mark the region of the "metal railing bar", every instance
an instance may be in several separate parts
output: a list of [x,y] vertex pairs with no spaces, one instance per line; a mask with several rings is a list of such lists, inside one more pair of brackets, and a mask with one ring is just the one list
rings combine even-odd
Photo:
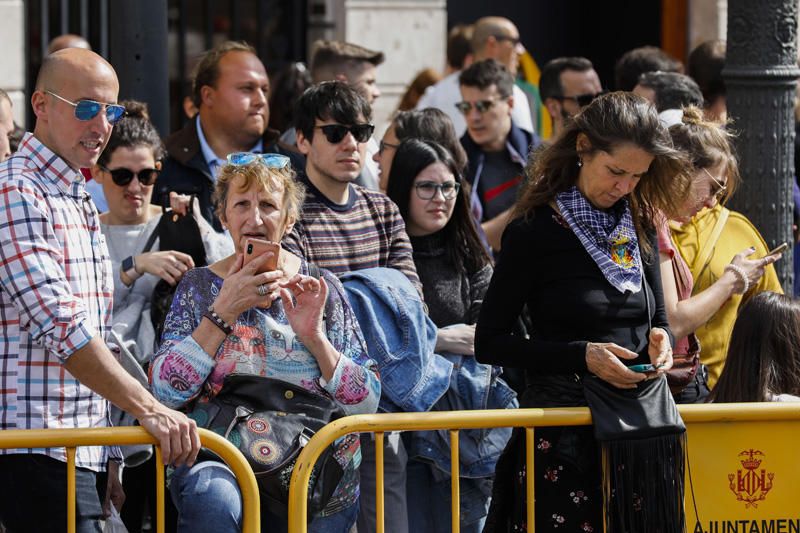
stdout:
[[459,464],[460,460],[459,453],[459,430],[450,430],[451,466],[451,529],[453,533],[460,533],[460,471]]
[[383,432],[376,432],[375,435],[376,490],[376,533],[384,533],[385,517],[384,492],[384,438],[385,436]]

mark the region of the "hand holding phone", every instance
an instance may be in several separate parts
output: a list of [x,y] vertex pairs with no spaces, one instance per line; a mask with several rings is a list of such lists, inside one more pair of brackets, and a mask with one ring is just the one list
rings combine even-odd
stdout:
[[262,266],[258,269],[256,273],[263,273],[277,270],[278,262],[281,248],[280,244],[262,239],[248,238],[245,243],[244,257],[243,266],[267,252],[272,252],[272,256],[270,256]]
[[638,364],[627,367],[628,369],[634,372],[641,373],[654,372],[657,370],[655,366],[651,364]]

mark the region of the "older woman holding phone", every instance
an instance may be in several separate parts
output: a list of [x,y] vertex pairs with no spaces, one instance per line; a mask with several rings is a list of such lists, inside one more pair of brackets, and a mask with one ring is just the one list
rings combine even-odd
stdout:
[[[671,344],[661,285],[654,215],[658,210],[671,213],[672,199],[689,188],[681,176],[686,163],[659,122],[654,108],[645,100],[630,93],[617,92],[598,97],[573,119],[559,138],[528,163],[528,182],[515,205],[512,220],[504,234],[501,252],[478,319],[475,341],[476,358],[482,362],[525,369],[527,386],[520,400],[521,407],[586,406],[583,382],[597,378],[619,389],[636,389],[646,378],[658,379],[672,365]],[[491,509],[484,532],[525,530],[527,505],[536,505],[536,532],[604,531],[600,454],[591,427],[555,427],[535,429],[535,472],[525,471],[525,433],[516,430],[497,466]],[[671,510],[655,478],[648,494],[617,493],[615,497],[643,509],[635,524],[622,524],[608,531],[672,531],[654,521]],[[519,316],[526,304],[533,326],[529,340],[513,333]],[[526,476],[534,475],[536,502],[526,502]]]
[[[299,385],[340,405],[346,414],[375,413],[381,392],[375,363],[367,357],[364,339],[337,278],[324,270],[318,279],[309,275],[309,265],[284,250],[268,251],[244,264],[245,255],[254,256],[260,241],[279,243],[298,217],[304,191],[295,179],[287,158],[279,154],[230,154],[217,179],[215,195],[218,217],[232,237],[236,253],[212,265],[187,272],[178,287],[165,324],[162,344],[151,363],[150,376],[154,395],[164,403],[177,408],[210,399],[221,390],[224,376],[236,372],[276,378]],[[223,462],[209,461],[175,471],[169,488],[179,513],[179,531],[238,531],[241,525],[241,500],[235,478]],[[348,531],[357,515],[359,443],[357,434],[338,440],[336,456],[345,473],[327,507],[309,523],[309,531]],[[285,530],[285,519],[264,510],[263,522],[270,532]],[[266,268],[277,258],[276,269]]]

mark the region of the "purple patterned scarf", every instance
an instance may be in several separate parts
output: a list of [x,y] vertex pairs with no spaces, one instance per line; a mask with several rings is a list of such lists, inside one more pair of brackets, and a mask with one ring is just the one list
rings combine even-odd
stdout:
[[627,198],[623,198],[607,211],[600,210],[591,205],[578,189],[576,185],[567,190],[556,195],[556,202],[564,219],[612,286],[621,292],[629,291],[636,293],[641,290],[642,280],[642,266],[638,240]]

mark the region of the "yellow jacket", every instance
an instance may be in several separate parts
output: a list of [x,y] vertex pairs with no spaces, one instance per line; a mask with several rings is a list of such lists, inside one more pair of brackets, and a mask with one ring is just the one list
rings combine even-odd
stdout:
[[[737,315],[739,305],[754,294],[765,291],[783,292],[773,265],[768,265],[764,276],[744,295],[736,294],[725,303],[709,321],[695,332],[699,339],[701,348],[700,356],[702,363],[709,367],[709,387],[714,387],[723,369],[728,349],[729,338]],[[756,248],[754,257],[764,257],[769,250],[765,242],[759,233],[746,217],[739,213],[730,211],[730,215],[708,260],[694,281],[693,295],[708,289],[723,274],[725,266],[731,261],[736,254],[751,246]],[[718,205],[711,209],[704,209],[688,223],[681,225],[675,222],[670,223],[673,239],[680,253],[694,274],[699,269],[695,264],[701,249],[707,245],[723,207]]]

